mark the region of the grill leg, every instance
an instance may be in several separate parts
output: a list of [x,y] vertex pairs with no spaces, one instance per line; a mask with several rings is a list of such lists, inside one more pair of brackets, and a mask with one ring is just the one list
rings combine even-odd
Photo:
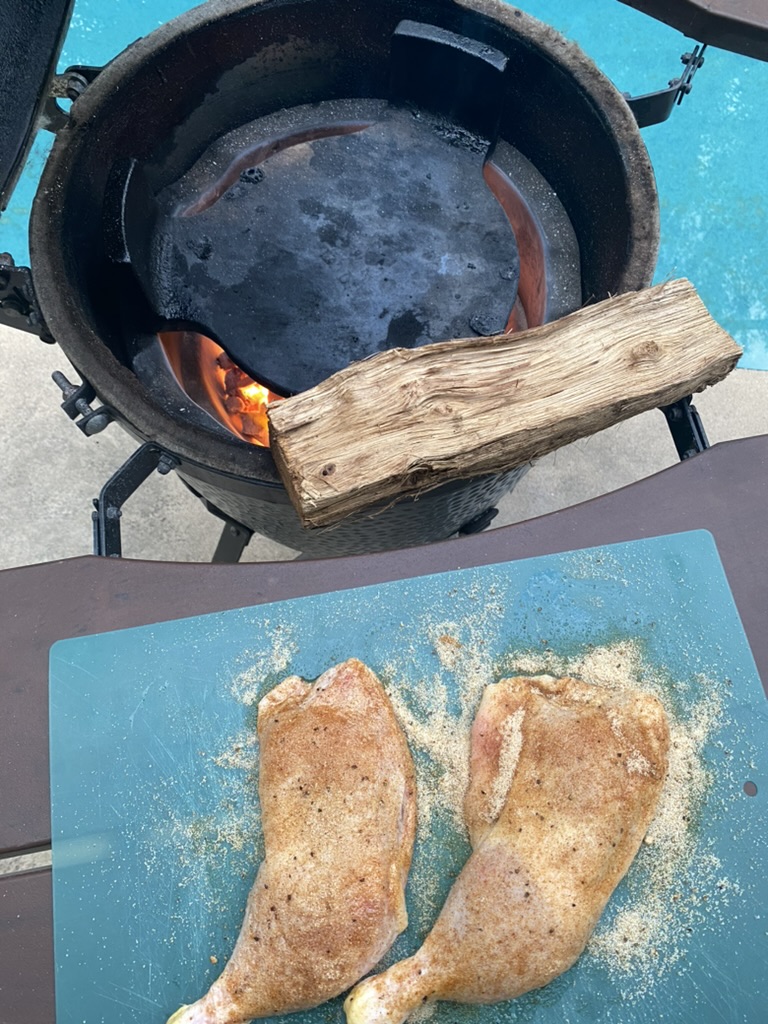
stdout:
[[155,470],[166,476],[177,464],[175,458],[154,443],[147,442],[135,451],[122,466],[103,486],[98,499],[94,499],[93,523],[94,555],[119,558],[122,554],[122,545],[120,523],[123,505]]
[[488,526],[498,514],[498,509],[494,508],[489,508],[476,516],[459,528],[457,532],[461,536],[474,534],[485,530]]
[[201,495],[185,480],[181,478],[183,483],[191,493],[203,503],[210,514],[222,521],[224,525],[221,535],[212,559],[212,563],[233,564],[238,563],[245,548],[251,540],[254,531],[233,520]]
[[243,552],[253,536],[253,531],[231,520],[225,519],[223,530],[212,559],[212,563],[222,563],[233,564],[239,562]]
[[662,411],[666,417],[670,432],[681,462],[700,453],[710,446],[699,414],[692,402],[692,396],[688,396],[669,406],[662,407]]

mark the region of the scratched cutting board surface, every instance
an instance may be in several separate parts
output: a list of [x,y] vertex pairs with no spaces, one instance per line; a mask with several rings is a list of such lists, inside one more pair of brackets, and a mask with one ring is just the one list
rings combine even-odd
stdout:
[[[377,671],[399,707],[448,731],[468,728],[483,684],[520,670],[580,671],[586,678],[607,671],[658,688],[673,717],[678,753],[698,744],[697,772],[680,765],[689,802],[670,805],[682,819],[653,845],[645,845],[614,895],[591,943],[575,967],[544,989],[493,1008],[438,1004],[435,1024],[695,1022],[762,1022],[768,1005],[768,882],[765,871],[768,707],[711,535],[691,533],[458,571],[64,641],[52,647],[50,667],[53,870],[57,1024],[161,1024],[178,1005],[198,998],[220,970],[234,943],[246,897],[261,851],[255,785],[257,751],[252,738],[257,699],[288,673],[314,678],[331,665],[355,655]],[[449,810],[433,799],[431,823],[417,843],[407,896],[411,922],[387,957],[387,964],[411,952],[425,935],[469,849]],[[286,1020],[306,1024],[343,1021],[340,999]],[[423,786],[451,768],[411,742]]]

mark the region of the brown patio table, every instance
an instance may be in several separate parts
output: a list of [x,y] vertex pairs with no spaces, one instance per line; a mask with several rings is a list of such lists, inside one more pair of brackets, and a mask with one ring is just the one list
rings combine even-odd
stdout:
[[[0,857],[48,848],[51,836],[48,765],[48,651],[59,639],[431,573],[695,529],[707,529],[713,534],[765,688],[768,683],[768,435],[722,443],[668,470],[615,492],[556,513],[492,531],[416,549],[329,560],[225,565],[148,562],[85,557],[0,572]],[[54,1020],[51,872],[49,868],[0,876],[0,1024],[45,1024]]]

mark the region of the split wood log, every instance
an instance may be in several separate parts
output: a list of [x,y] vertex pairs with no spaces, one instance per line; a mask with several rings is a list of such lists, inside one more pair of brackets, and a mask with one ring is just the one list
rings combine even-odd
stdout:
[[304,526],[327,526],[379,503],[426,491],[451,480],[504,472],[649,409],[668,405],[727,376],[742,353],[734,341],[712,318],[689,281],[675,280],[643,291],[621,295],[581,309],[560,320],[516,335],[452,340],[412,349],[393,349],[354,363],[310,390],[268,407],[272,453],[287,490]]

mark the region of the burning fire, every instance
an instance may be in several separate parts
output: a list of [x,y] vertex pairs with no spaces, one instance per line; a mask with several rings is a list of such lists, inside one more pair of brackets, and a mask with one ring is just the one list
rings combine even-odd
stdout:
[[234,363],[221,347],[210,338],[191,332],[170,332],[160,334],[160,339],[179,383],[193,399],[197,400],[189,381],[190,351],[194,351],[198,380],[193,383],[202,389],[203,402],[235,435],[255,445],[269,448],[269,435],[267,415],[267,405],[282,398],[250,377]]
[[267,407],[270,402],[277,401],[282,398],[251,378],[232,361],[221,348],[210,342],[219,351],[215,359],[213,374],[218,386],[219,394],[223,393],[223,402],[228,426],[246,440],[254,444],[269,447],[269,439],[267,415]]

